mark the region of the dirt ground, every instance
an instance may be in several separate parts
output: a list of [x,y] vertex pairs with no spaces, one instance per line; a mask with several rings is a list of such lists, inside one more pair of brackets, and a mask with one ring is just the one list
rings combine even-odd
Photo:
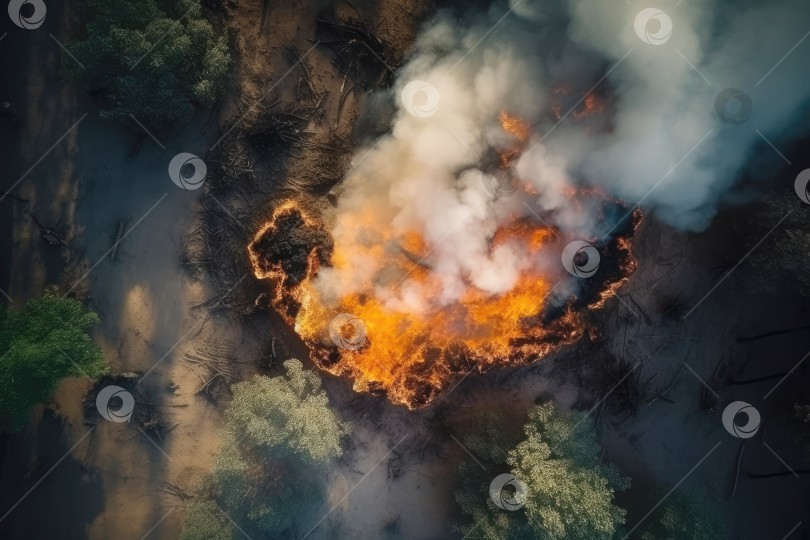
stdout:
[[[326,91],[323,120],[307,128],[322,136],[342,122],[349,129],[366,94],[360,88],[349,90],[324,49],[313,46],[316,13],[324,4],[315,0],[291,4],[234,0],[227,4],[227,19],[238,57],[227,98],[214,112],[204,110],[180,126],[155,134],[165,150],[148,138],[135,156],[128,157],[140,128],[101,120],[93,103],[58,78],[61,51],[48,33],[67,41],[72,2],[50,5],[44,31],[23,33],[10,25],[0,47],[4,72],[16,84],[2,84],[14,102],[24,104],[25,123],[19,128],[1,127],[2,154],[9,166],[3,186],[10,187],[74,122],[81,121],[20,183],[16,192],[29,203],[5,199],[0,204],[13,225],[7,282],[0,284],[18,306],[41,293],[46,284],[92,272],[77,285],[103,321],[94,336],[114,371],[147,374],[139,386],[169,430],[161,441],[139,430],[137,424],[86,423],[81,400],[92,384],[84,379],[65,380],[47,407],[38,407],[27,430],[9,438],[0,487],[0,537],[11,538],[171,539],[180,535],[186,501],[168,491],[166,483],[185,489],[212,466],[222,411],[197,393],[209,377],[183,358],[211,338],[231,345],[243,377],[258,372],[257,362],[273,337],[286,357],[306,354],[296,336],[277,319],[263,317],[247,322],[224,309],[211,314],[198,306],[218,294],[210,283],[193,280],[182,270],[183,237],[198,226],[201,191],[180,191],[169,180],[165,167],[173,155],[185,151],[203,155],[220,134],[216,124],[236,116],[278,82],[289,46],[302,53],[319,91]],[[741,343],[738,338],[809,323],[810,303],[787,290],[779,294],[754,294],[745,284],[752,267],[743,266],[683,322],[663,317],[656,302],[689,286],[684,300],[691,308],[717,281],[710,267],[736,262],[748,248],[728,242],[742,214],[729,212],[703,235],[684,235],[646,219],[635,242],[639,269],[602,314],[610,351],[630,351],[643,361],[642,373],[660,393],[672,382],[665,397],[644,406],[634,418],[597,408],[599,430],[607,459],[634,478],[655,477],[672,486],[704,459],[679,487],[705,501],[727,524],[730,539],[781,538],[804,518],[795,538],[808,534],[810,499],[806,474],[754,479],[748,473],[785,472],[782,460],[806,471],[809,457],[795,441],[800,426],[790,420],[793,400],[803,388],[808,365],[801,367],[767,398],[763,398],[778,378],[745,385],[730,385],[744,371],[748,378],[788,372],[807,351],[806,331]],[[440,451],[420,454],[424,433],[435,428],[431,414],[448,402],[449,424],[460,426],[484,403],[518,422],[539,393],[550,394],[561,407],[591,408],[600,398],[582,393],[579,384],[591,359],[582,347],[528,367],[468,379],[431,409],[414,414],[367,395],[373,414],[360,413],[348,382],[325,376],[332,403],[355,424],[350,455],[330,472],[328,507],[337,506],[308,538],[448,538],[457,518],[452,474],[465,452],[445,435]],[[711,386],[721,404],[740,399],[757,405],[764,419],[760,435],[744,444],[724,431],[719,411],[701,412],[702,381],[683,367],[684,362]],[[340,3],[338,14],[359,13],[373,21],[387,21],[390,40],[403,50],[412,39],[424,2]],[[62,223],[70,249],[44,247],[28,214],[31,208],[41,221]],[[121,244],[115,262],[103,256],[113,244],[120,221],[133,228]],[[308,533],[326,511],[313,507],[299,525],[296,538]],[[629,528],[649,510],[650,500],[630,500]],[[721,360],[730,373],[714,381],[713,372]],[[757,310],[739,310],[740,303],[759,306]],[[740,465],[738,486],[732,490],[738,461]]]

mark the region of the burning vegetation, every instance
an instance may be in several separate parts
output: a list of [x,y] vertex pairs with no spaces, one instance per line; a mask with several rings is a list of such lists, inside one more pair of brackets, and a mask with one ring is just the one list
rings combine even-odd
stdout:
[[[526,262],[507,290],[494,294],[466,281],[465,288],[448,301],[432,246],[418,230],[399,230],[372,209],[340,217],[339,225],[327,226],[305,202],[288,200],[276,206],[268,221],[259,228],[247,249],[255,277],[272,282],[272,303],[310,348],[312,360],[324,371],[353,378],[355,390],[384,394],[393,402],[413,409],[428,405],[458,378],[473,372],[482,373],[494,368],[528,364],[586,336],[596,337],[588,322],[588,308],[600,308],[635,268],[630,241],[640,217],[637,213],[605,243],[590,239],[599,253],[599,267],[589,280],[571,278],[560,263],[560,254],[572,238],[538,216],[526,217],[516,213],[499,226],[488,242],[490,253],[506,248],[522,255]],[[509,197],[532,192],[511,172],[511,165],[523,150],[531,130],[529,124],[504,112],[498,120],[515,145],[498,153],[496,177],[515,189],[506,191],[502,185],[495,197]],[[611,200],[598,190],[570,189],[561,194],[575,206],[588,199],[590,206],[599,206],[604,216],[627,212],[620,203]],[[347,275],[355,275],[365,272],[361,285],[339,283]]]
[[[288,201],[278,206],[267,224],[258,231],[248,250],[256,277],[269,279],[274,286],[273,304],[310,348],[314,363],[333,374],[353,377],[355,390],[387,394],[392,402],[414,408],[426,406],[458,376],[473,372],[482,373],[493,368],[530,363],[590,334],[586,307],[600,307],[636,267],[628,243],[638,217],[615,240],[599,248],[601,264],[598,272],[579,292],[560,305],[552,302],[555,279],[566,280],[561,275],[528,268],[509,292],[493,296],[471,286],[456,303],[444,306],[433,304],[423,313],[393,310],[387,302],[395,298],[404,282],[438,293],[439,284],[426,263],[430,249],[418,236],[381,239],[355,254],[336,251],[324,226],[316,222],[301,205]],[[382,286],[370,284],[367,290],[340,298],[335,306],[325,300],[316,285],[319,269],[327,266],[339,270],[348,258],[357,256],[382,258]],[[524,219],[498,231],[492,242],[493,247],[508,241],[539,257],[551,254],[558,257],[563,247],[556,231]],[[349,343],[359,337],[358,347],[339,347],[330,336],[330,322],[344,312],[362,321],[362,329],[345,323],[338,329]],[[358,228],[374,232],[374,224],[358,221]]]

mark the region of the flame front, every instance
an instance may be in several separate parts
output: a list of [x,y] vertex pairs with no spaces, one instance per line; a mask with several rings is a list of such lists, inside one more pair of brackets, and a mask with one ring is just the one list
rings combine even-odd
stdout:
[[[355,391],[383,391],[393,403],[415,408],[429,404],[457,378],[471,372],[483,373],[495,367],[533,362],[562,346],[579,340],[587,331],[579,313],[569,307],[549,320],[544,320],[549,294],[559,277],[541,261],[557,260],[565,240],[553,229],[516,215],[509,223],[500,226],[490,240],[490,251],[504,245],[525,256],[528,261],[510,289],[499,294],[490,294],[469,283],[454,301],[442,300],[442,278],[431,268],[433,249],[417,230],[398,230],[371,211],[341,215],[332,230],[334,245],[311,245],[297,259],[306,260],[306,267],[298,278],[262,254],[264,242],[287,242],[280,223],[291,221],[303,229],[326,230],[299,202],[287,201],[277,206],[269,221],[259,229],[247,250],[257,278],[273,280],[276,288],[271,301],[309,347],[316,365],[334,374],[353,378]],[[330,321],[345,312],[365,323],[366,341],[357,349],[337,347],[329,333]],[[504,113],[499,117],[504,130],[517,144],[501,152],[501,169],[508,169],[515,156],[521,153],[531,127],[520,119]],[[364,275],[362,283],[340,283],[341,278]],[[319,274],[327,272],[334,287],[323,287]],[[353,291],[335,296],[334,291]]]
[[[422,262],[430,249],[415,232],[400,238],[401,249],[395,252],[375,243],[372,247],[353,245],[347,252],[337,247],[332,256],[332,265],[339,273],[341,265],[360,257],[377,257],[379,266],[399,277],[382,290],[367,290],[342,297],[336,307],[329,307],[314,284],[318,269],[316,249],[310,253],[306,277],[299,284],[285,288],[282,283],[286,277],[280,269],[262,266],[256,247],[261,238],[274,230],[278,218],[298,212],[305,221],[310,221],[303,209],[288,201],[278,207],[270,221],[261,228],[248,248],[256,278],[273,278],[277,287],[272,303],[282,313],[288,313],[290,301],[300,304],[293,317],[286,316],[301,338],[311,347],[316,364],[335,374],[352,376],[357,391],[383,390],[394,403],[415,407],[427,404],[460,373],[486,371],[494,367],[542,357],[560,345],[577,341],[583,334],[583,326],[573,310],[546,326],[536,319],[544,309],[546,298],[553,285],[547,277],[530,270],[521,275],[512,290],[500,295],[490,295],[471,286],[457,303],[445,306],[431,305],[425,312],[397,311],[385,305],[406,281],[411,289],[417,289],[428,298],[440,288],[437,278]],[[498,231],[492,243],[512,242],[527,252],[539,255],[549,245],[553,235],[551,230],[522,222]],[[357,350],[337,349],[327,335],[330,322],[336,315],[346,312],[362,320],[367,330],[366,344]],[[357,227],[363,229],[374,226],[358,220]]]

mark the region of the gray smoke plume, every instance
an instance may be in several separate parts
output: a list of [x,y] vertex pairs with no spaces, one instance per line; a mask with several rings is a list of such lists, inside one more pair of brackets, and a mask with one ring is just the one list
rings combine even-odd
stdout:
[[[805,130],[801,118],[810,92],[804,59],[810,39],[786,56],[809,29],[810,5],[804,0],[760,2],[690,1],[653,4],[575,0],[560,4],[535,0],[514,0],[491,5],[485,13],[465,17],[463,24],[451,13],[439,13],[425,26],[390,95],[398,105],[391,132],[360,148],[341,190],[332,230],[337,250],[349,256],[338,267],[322,271],[317,284],[326,303],[352,292],[373,291],[393,309],[421,311],[456,301],[470,285],[494,295],[509,291],[525,268],[542,266],[559,270],[559,255],[532,258],[507,243],[493,249],[490,242],[499,226],[521,215],[539,215],[568,236],[604,241],[623,216],[605,216],[595,201],[571,199],[571,186],[593,187],[687,231],[707,228],[722,201],[734,198],[734,185],[747,165],[747,176],[766,175],[782,164],[776,152],[756,168],[749,163],[764,137],[782,147]],[[417,232],[431,249],[422,264],[441,280],[440,291],[426,291],[405,276],[382,278],[385,269],[374,249],[391,249],[390,240],[408,232]],[[501,126],[500,113],[519,116],[531,125],[531,134],[511,169],[526,189],[505,193],[492,187],[502,185],[492,152],[518,144]],[[399,291],[390,293],[393,279]]]

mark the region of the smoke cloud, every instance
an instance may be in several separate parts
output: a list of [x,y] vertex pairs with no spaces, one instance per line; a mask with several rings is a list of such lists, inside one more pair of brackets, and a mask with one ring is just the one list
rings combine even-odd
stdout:
[[[491,295],[509,291],[525,268],[545,266],[559,270],[559,256],[531,257],[507,242],[491,247],[497,228],[518,216],[539,216],[567,236],[604,241],[623,216],[605,216],[595,202],[570,198],[571,187],[596,188],[683,230],[705,230],[721,204],[735,197],[733,187],[742,175],[765,177],[782,164],[778,155],[766,147],[756,165],[750,161],[766,138],[782,148],[805,130],[800,118],[809,98],[802,48],[784,57],[807,31],[810,7],[804,0],[757,2],[710,1],[651,4],[570,0],[566,3],[514,0],[491,5],[486,12],[466,16],[462,24],[455,13],[440,12],[426,25],[388,97],[397,104],[391,131],[360,148],[340,192],[331,230],[340,255],[333,268],[321,269],[316,285],[326,303],[352,293],[374,292],[391,309],[421,312],[457,301],[471,285]],[[437,278],[441,286],[432,289],[386,267],[384,253],[411,253],[407,239],[415,233],[424,243],[418,263]],[[519,147],[508,174],[521,180],[517,193],[493,188],[504,184],[497,151]],[[502,112],[519,117],[531,126],[530,136],[522,145],[500,125]],[[663,16],[637,22],[638,13],[655,6]],[[739,89],[723,100],[717,97],[727,88]]]

